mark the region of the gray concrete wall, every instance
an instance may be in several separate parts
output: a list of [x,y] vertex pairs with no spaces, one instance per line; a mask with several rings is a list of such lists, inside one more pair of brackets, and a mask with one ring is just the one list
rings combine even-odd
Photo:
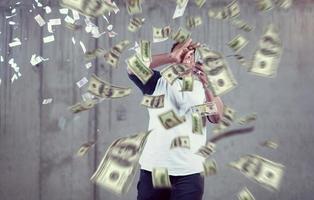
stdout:
[[[11,1],[0,1],[0,55],[4,56],[5,61],[0,64],[0,77],[2,81],[0,88],[0,200],[7,200],[97,200],[136,199],[136,189],[137,177],[126,197],[118,197],[93,184],[89,180],[109,145],[119,137],[128,135],[147,129],[148,113],[139,104],[142,97],[140,91],[127,79],[124,60],[132,52],[124,52],[118,69],[112,69],[101,59],[94,60],[92,69],[87,70],[84,66],[83,54],[78,42],[83,41],[89,51],[99,46],[108,49],[122,39],[128,39],[132,42],[143,38],[152,40],[152,26],[162,26],[170,24],[174,27],[184,24],[184,17],[173,21],[171,19],[175,6],[174,2],[149,0],[143,5],[143,15],[146,19],[144,27],[137,33],[128,33],[127,26],[129,17],[123,4],[119,5],[121,10],[117,15],[111,15],[109,19],[118,35],[114,38],[110,38],[106,35],[96,40],[84,31],[73,32],[61,26],[55,28],[55,43],[42,44],[42,37],[48,35],[46,27],[40,29],[33,17],[39,13],[47,20],[60,17],[57,3],[53,1],[47,3],[53,7],[53,12],[47,15],[41,8],[32,9],[31,5],[35,1],[23,1],[17,8],[17,16],[12,19],[20,24],[14,29],[4,17],[10,14],[9,6],[15,3]],[[252,1],[241,1],[241,18],[255,26],[255,30],[249,33],[242,32],[224,22],[207,18],[207,11],[210,5],[219,1],[208,1],[206,5],[201,11],[191,1],[184,16],[202,14],[204,22],[202,26],[192,31],[192,39],[203,42],[226,55],[232,54],[226,43],[239,32],[251,41],[241,53],[247,58],[251,58],[265,26],[272,22],[280,27],[284,50],[277,77],[273,79],[259,77],[248,74],[232,57],[227,60],[239,84],[237,88],[222,97],[225,103],[236,109],[240,115],[252,112],[258,113],[255,131],[249,135],[236,137],[224,140],[218,144],[216,153],[213,157],[217,160],[219,168],[218,175],[206,178],[204,199],[215,200],[236,199],[236,194],[242,187],[247,186],[258,200],[309,200],[313,199],[314,177],[313,173],[314,159],[314,139],[313,135],[314,123],[314,68],[313,47],[314,18],[313,1],[296,1],[296,5],[288,11],[276,9],[266,13],[258,13]],[[238,172],[227,167],[227,163],[234,160],[247,153],[255,153],[285,165],[285,173],[280,192],[271,192],[244,177]],[[89,111],[74,115],[68,112],[67,107],[80,100],[80,96],[87,88],[78,89],[75,83],[84,76],[89,77],[94,72],[113,84],[133,87],[133,93],[126,98],[115,100],[107,100]],[[80,145],[90,140],[97,140],[96,146],[83,158],[73,157]],[[15,62],[21,69],[22,77],[11,84],[12,69],[8,64],[9,58],[15,58]],[[167,52],[171,45],[171,41],[153,44],[153,53]],[[49,60],[33,68],[29,62],[33,52]],[[279,148],[275,151],[258,145],[268,139],[279,141]],[[22,46],[9,49],[8,45],[16,36],[22,40]],[[104,30],[107,24],[102,17],[95,22]],[[42,100],[49,97],[53,98],[53,104],[41,105]],[[67,123],[63,129],[57,124],[65,118]],[[78,43],[74,46],[71,41],[72,35]],[[208,137],[212,135],[209,130]]]

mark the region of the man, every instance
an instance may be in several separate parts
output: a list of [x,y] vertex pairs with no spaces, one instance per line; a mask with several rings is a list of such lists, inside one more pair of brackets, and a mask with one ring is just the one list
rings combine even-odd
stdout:
[[[191,107],[197,105],[210,101],[215,103],[218,110],[218,114],[207,117],[208,121],[214,123],[218,123],[222,115],[223,105],[220,97],[214,97],[211,91],[207,87],[207,77],[203,70],[203,65],[195,63],[195,50],[200,44],[193,44],[191,38],[184,43],[176,43],[171,50],[171,53],[160,54],[153,56],[149,68],[155,68],[164,64],[179,63],[189,66],[190,70],[182,76],[195,75],[200,80],[194,80],[193,91],[181,92],[182,80],[178,79],[171,85],[162,77],[158,71],[153,70],[154,74],[144,85],[129,69],[128,71],[129,77],[141,90],[145,95],[165,95],[164,100],[164,107],[157,109],[149,108],[149,130],[152,130],[147,139],[147,141],[141,156],[140,161],[141,168],[139,181],[137,185],[138,193],[137,200],[201,200],[203,195],[204,187],[204,179],[200,174],[203,170],[202,162],[204,158],[194,154],[200,147],[206,143],[206,126],[203,127],[203,134],[196,134],[192,132],[192,128]],[[172,188],[166,189],[154,188],[152,184],[152,169],[158,167],[162,167],[167,168]],[[170,110],[175,111],[176,115],[185,117],[186,121],[170,129],[165,129],[159,120],[158,116]],[[184,148],[170,148],[172,140],[179,136],[188,136],[190,141],[190,149]]]

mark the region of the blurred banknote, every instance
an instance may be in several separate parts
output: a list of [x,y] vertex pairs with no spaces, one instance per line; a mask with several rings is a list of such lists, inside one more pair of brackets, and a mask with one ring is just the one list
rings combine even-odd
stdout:
[[92,174],[91,180],[102,187],[107,189],[112,192],[118,194],[125,194],[129,189],[132,184],[134,178],[139,166],[138,161],[146,142],[147,137],[150,132],[143,132],[135,135],[121,138],[114,141],[110,146],[101,161],[97,169],[93,175]]
[[164,106],[164,99],[165,95],[152,96],[148,95],[144,95],[142,101],[141,100],[141,105],[142,105],[149,108],[163,108]]
[[119,67],[118,66],[119,59],[123,51],[129,46],[130,42],[129,40],[122,40],[113,47],[112,47],[110,51],[105,54],[104,53],[104,57],[106,61],[106,63],[115,68]]
[[111,84],[106,82],[102,80],[98,77],[96,75],[92,75],[92,76],[89,82],[88,89],[89,92],[99,97],[104,98],[119,98],[124,97],[130,94],[131,92],[131,88],[124,88],[116,86],[111,85]]
[[249,188],[244,187],[246,188],[244,188],[239,192],[237,196],[238,198],[238,200],[255,200],[255,199],[254,197],[248,189]]
[[164,78],[166,79],[168,83],[172,85],[176,79],[178,79],[181,75],[189,70],[190,70],[190,68],[184,65],[180,64],[172,64],[162,69],[160,72],[163,77]]
[[205,159],[203,163],[204,172],[203,170],[202,175],[207,176],[209,176],[217,174],[217,165],[215,160],[211,159]]
[[269,160],[257,155],[245,155],[239,158],[239,160],[229,163],[229,166],[238,170],[248,178],[254,180],[263,186],[270,189],[275,190],[279,190],[280,185],[284,172],[284,166],[278,163]]
[[168,170],[167,168],[163,168],[159,167],[161,168],[153,168],[152,175],[152,179],[153,187],[156,188],[171,188],[171,184],[170,179],[168,174]]
[[255,0],[256,2],[256,3],[258,10],[263,11],[268,11],[272,9],[273,9],[273,5],[272,0]]
[[238,35],[232,39],[228,44],[228,45],[233,51],[237,52],[241,50],[243,48],[248,44],[248,40],[243,36],[242,35]]
[[128,26],[128,30],[131,32],[135,32],[139,30],[143,25],[144,24],[145,18],[142,18],[135,17],[131,18],[129,23]]
[[147,84],[145,83],[152,77],[153,73],[153,72],[142,60],[139,56],[135,54],[136,55],[134,55],[130,57],[126,60],[128,67],[128,69],[134,73],[140,80],[143,84]]
[[173,110],[169,110],[171,111],[168,111],[159,115],[159,119],[165,129],[169,129],[181,124],[181,123],[185,122],[185,118],[184,117],[180,117],[176,115],[176,114]]
[[127,6],[127,10],[130,15],[138,14],[142,12],[142,8],[141,6],[142,0],[126,0]]
[[161,28],[155,27],[153,27],[153,41],[154,43],[159,42],[160,42],[164,41],[168,39],[171,33],[171,29],[170,26],[167,26],[163,27],[159,27]]
[[206,102],[206,103],[198,105],[191,107],[192,114],[193,113],[198,113],[200,116],[205,117],[203,116],[208,116],[212,115],[217,114],[218,111],[217,108],[216,104],[213,102]]
[[85,143],[82,145],[81,146],[77,152],[77,154],[75,155],[82,157],[80,156],[84,156],[88,151],[95,143],[96,142],[93,141]]
[[189,149],[190,147],[190,140],[189,136],[179,136],[177,137],[172,140],[170,148],[172,149],[173,148],[179,148],[177,147],[185,148]]
[[215,146],[216,146],[215,144],[210,142],[205,142],[207,143],[203,146],[201,146],[195,154],[196,154],[205,158],[207,158],[215,152]]

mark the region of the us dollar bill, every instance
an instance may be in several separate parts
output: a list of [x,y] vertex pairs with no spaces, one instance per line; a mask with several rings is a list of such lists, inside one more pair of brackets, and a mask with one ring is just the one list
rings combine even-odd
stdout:
[[257,117],[257,113],[253,112],[255,113],[251,113],[241,117],[237,118],[236,121],[238,124],[243,125],[247,124],[251,122],[256,121]]
[[197,105],[192,107],[191,108],[192,113],[196,113],[200,115],[202,117],[207,116],[214,115],[218,113],[218,110],[216,104],[213,102],[205,102],[207,103]]
[[164,99],[165,95],[163,94],[164,95],[152,96],[148,95],[144,95],[142,101],[141,100],[141,105],[142,105],[149,108],[163,108],[164,106]]
[[275,0],[275,4],[281,8],[285,9],[289,9],[292,5],[293,4],[293,0]]
[[95,142],[94,141],[90,141],[90,142],[85,143],[82,145],[80,147],[76,154],[76,155],[80,157],[84,156],[93,145],[95,145]]
[[195,0],[195,4],[200,8],[205,4],[206,0]]
[[174,19],[179,17],[183,16],[184,13],[189,0],[177,0],[176,3],[177,1],[177,5],[174,13],[172,18]]
[[150,41],[146,40],[141,40],[140,42],[141,56],[142,60],[146,63],[150,63],[152,59],[151,49],[151,45]]
[[132,18],[131,18],[129,23],[128,26],[128,30],[131,32],[135,32],[139,30],[143,25],[144,24],[145,18],[134,17]]
[[75,10],[86,16],[93,17],[97,17],[118,9],[117,5],[109,1],[91,0],[59,0],[60,6]]
[[186,21],[186,27],[189,29],[194,28],[201,25],[202,24],[202,20],[201,16],[191,16],[187,18]]
[[178,31],[174,33],[174,31],[171,35],[171,39],[175,40],[177,42],[182,43],[184,42],[191,37],[191,33],[186,29],[181,27],[177,30]]
[[170,148],[172,149],[173,148],[178,148],[178,147],[190,149],[190,140],[189,136],[179,136],[177,137],[172,140]]
[[254,197],[248,189],[246,186],[245,188],[244,188],[237,194],[238,200],[255,200],[255,199]]
[[269,189],[274,190],[279,190],[281,181],[284,173],[284,166],[257,155],[244,155],[237,160],[229,163],[229,166],[239,171],[248,178],[255,181],[261,185]]
[[277,149],[278,147],[278,143],[275,142],[271,140],[267,140],[265,141],[261,144],[261,145],[265,147],[267,147],[273,149]]
[[205,70],[209,82],[208,86],[211,90],[215,96],[223,95],[224,94],[230,91],[236,87],[237,83],[231,71],[228,66],[226,61],[219,52],[213,51],[205,48],[201,48],[201,50],[199,50],[200,54],[201,55],[204,62],[203,62],[205,66]]
[[275,77],[277,73],[279,63],[281,58],[282,50],[282,46],[281,41],[279,37],[279,31],[273,24],[269,24],[271,25],[268,25],[259,43],[259,47],[255,53],[253,59],[252,64],[248,70],[252,74],[264,77]]
[[121,41],[113,47],[112,47],[110,51],[105,54],[104,57],[106,61],[106,63],[115,68],[117,68],[118,67],[119,59],[121,55],[123,50],[124,50],[129,46],[130,42],[129,40],[124,40],[122,41]]
[[153,168],[152,173],[152,179],[153,187],[156,188],[171,188],[171,184],[170,179],[168,174],[168,170],[169,169],[160,167],[158,168]]
[[207,158],[215,152],[215,146],[216,146],[215,144],[210,142],[206,142],[206,145],[200,147],[196,153],[194,154],[201,156],[205,158]]
[[181,124],[182,123],[186,121],[185,117],[184,116],[182,117],[177,116],[175,112],[172,110],[165,112],[161,114],[158,116],[160,121],[165,129],[170,129]]
[[137,171],[139,167],[138,161],[146,142],[148,136],[150,131],[146,132],[142,132],[135,135],[120,138],[114,141],[109,147],[102,159],[96,170],[90,179],[91,181],[108,190],[116,194],[125,194],[129,189],[132,184],[134,178]]
[[239,34],[240,35],[235,36],[228,44],[228,45],[233,51],[238,52],[248,44],[248,40],[243,36]]
[[159,42],[160,42],[164,41],[168,39],[171,33],[171,29],[170,26],[166,26],[164,27],[153,27],[153,41],[154,43]]
[[203,121],[201,115],[198,113],[193,113],[191,114],[192,116],[192,131],[193,133],[202,135],[203,133]]
[[239,4],[237,0],[234,0],[226,6],[222,8],[216,8],[212,9],[212,8],[208,10],[208,17],[211,18],[217,19],[221,20],[230,19],[237,17],[240,15],[240,8]]
[[88,91],[96,96],[103,98],[121,98],[127,96],[131,93],[131,88],[124,88],[116,86],[114,86],[107,82],[101,79],[95,75],[93,74],[90,79],[88,87]]
[[132,15],[142,13],[142,9],[141,4],[142,0],[128,0],[126,1],[127,3],[127,10],[130,15]]
[[135,55],[132,56],[128,58],[126,62],[127,62],[128,68],[131,71],[138,77],[143,84],[147,84],[145,83],[152,77],[153,73],[153,72],[142,60],[139,56],[135,54]]
[[182,80],[183,80],[182,88],[181,91],[193,91],[194,81],[194,77],[191,75],[187,76],[184,76]]
[[170,65],[161,70],[160,72],[163,78],[166,79],[167,82],[172,85],[176,79],[178,79],[181,75],[191,69],[185,65],[181,64],[173,64],[171,65]]
[[69,107],[69,111],[70,110],[74,113],[78,113],[84,111],[86,111],[92,108],[96,105],[97,101],[93,99],[85,101],[84,101],[77,103],[74,105]]
[[98,57],[104,56],[105,52],[106,51],[102,48],[98,48],[92,51],[87,51],[84,55],[85,60],[90,61],[97,58]]
[[246,22],[241,19],[237,18],[232,19],[230,20],[230,24],[241,30],[246,31],[244,32],[249,32],[253,30],[254,28]]
[[256,2],[256,3],[258,10],[263,11],[263,12],[268,11],[272,9],[273,9],[273,5],[272,0],[255,0]]
[[215,160],[213,159],[205,159],[203,162],[203,167],[204,171],[202,173],[203,176],[209,176],[217,174],[217,164]]

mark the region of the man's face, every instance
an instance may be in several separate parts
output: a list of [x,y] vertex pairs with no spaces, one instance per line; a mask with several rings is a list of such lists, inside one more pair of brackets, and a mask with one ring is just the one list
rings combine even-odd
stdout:
[[195,56],[194,51],[196,50],[192,49],[190,50],[188,50],[184,56],[183,60],[182,61],[183,64],[189,67],[191,67],[191,68],[195,66]]

